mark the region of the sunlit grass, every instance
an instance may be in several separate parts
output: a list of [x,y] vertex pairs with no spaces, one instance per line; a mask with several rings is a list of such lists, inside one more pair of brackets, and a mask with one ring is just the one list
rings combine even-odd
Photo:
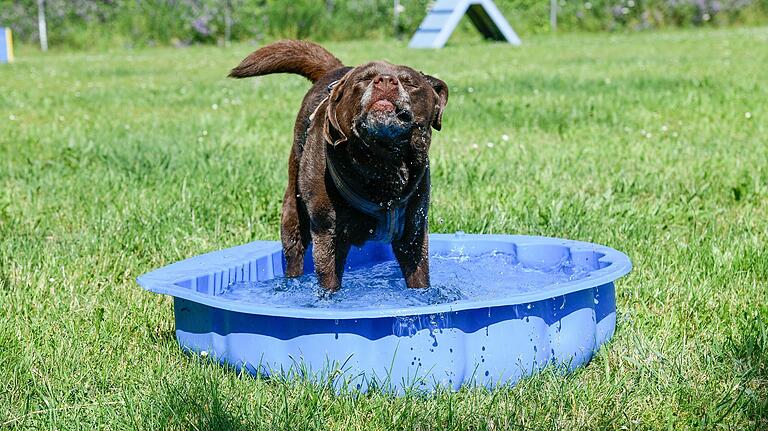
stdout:
[[441,51],[414,51],[390,42],[333,44],[328,46],[349,65],[379,57],[417,67],[449,82],[451,94],[442,132],[435,133],[432,145],[433,201],[430,216],[431,231],[536,234],[599,242],[626,252],[636,265],[633,273],[617,284],[618,322],[616,335],[587,366],[565,377],[549,371],[494,394],[475,389],[426,397],[338,396],[308,383],[256,380],[183,355],[175,343],[171,300],[142,291],[133,280],[141,273],[185,257],[258,239],[278,239],[280,206],[295,115],[308,82],[296,76],[278,76],[248,81],[226,80],[225,74],[254,47],[163,49],[84,54],[54,53],[43,56],[23,47],[16,63],[0,69],[0,428],[107,429],[464,429],[695,428],[768,429],[768,118],[765,67],[768,62],[768,29],[621,35],[581,35],[530,38],[519,48],[462,40]]

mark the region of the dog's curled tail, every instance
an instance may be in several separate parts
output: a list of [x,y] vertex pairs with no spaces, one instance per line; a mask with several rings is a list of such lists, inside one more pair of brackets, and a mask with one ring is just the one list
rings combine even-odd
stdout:
[[343,63],[324,48],[312,42],[295,40],[283,40],[263,47],[253,52],[229,73],[229,77],[236,78],[243,78],[278,73],[292,73],[302,75],[314,83],[330,71],[343,67]]

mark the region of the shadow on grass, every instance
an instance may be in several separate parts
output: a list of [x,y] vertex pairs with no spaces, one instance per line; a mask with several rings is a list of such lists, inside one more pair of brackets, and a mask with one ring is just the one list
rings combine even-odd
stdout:
[[255,429],[253,424],[247,423],[242,415],[242,410],[232,406],[232,399],[227,399],[221,390],[219,379],[216,375],[209,375],[209,373],[199,373],[200,375],[173,382],[165,380],[159,385],[158,392],[152,398],[160,402],[157,406],[158,421],[161,429],[231,430],[242,431]]
[[749,419],[754,429],[768,429],[768,305],[756,305],[754,310],[745,311],[740,317],[741,323],[739,332],[729,337],[726,343],[726,356],[736,369],[740,377],[737,387],[732,391],[724,396],[717,409],[722,411],[720,420],[725,419],[733,410],[741,410]]

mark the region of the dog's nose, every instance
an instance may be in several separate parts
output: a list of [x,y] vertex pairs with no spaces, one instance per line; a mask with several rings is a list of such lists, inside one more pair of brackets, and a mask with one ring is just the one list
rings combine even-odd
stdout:
[[377,75],[373,80],[374,87],[381,90],[386,91],[391,88],[396,88],[399,82],[397,78],[393,76],[389,75]]

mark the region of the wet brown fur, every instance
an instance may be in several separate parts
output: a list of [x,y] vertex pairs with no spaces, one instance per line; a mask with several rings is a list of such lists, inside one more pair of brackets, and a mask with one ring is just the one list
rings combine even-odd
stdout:
[[[428,287],[429,281],[427,217],[430,193],[428,152],[432,128],[441,130],[442,112],[448,97],[447,86],[442,81],[409,68],[382,62],[369,63],[355,68],[345,67],[337,58],[320,46],[306,41],[280,41],[255,51],[230,73],[231,77],[239,78],[276,73],[294,73],[304,76],[314,83],[304,98],[294,126],[294,140],[289,159],[288,185],[285,193],[281,217],[281,238],[287,263],[286,276],[303,275],[304,254],[310,242],[319,283],[330,292],[340,288],[346,258],[351,246],[364,244],[376,226],[376,219],[359,211],[342,197],[327,172],[327,159],[331,160],[347,183],[360,186],[369,201],[376,202],[396,201],[404,196],[413,196],[407,201],[405,229],[401,238],[391,243],[409,288]],[[390,140],[359,132],[367,115],[385,115],[369,110],[376,100],[391,100],[400,112],[409,111],[411,118],[408,135]],[[376,82],[376,76],[395,76],[396,87]],[[366,97],[376,99],[364,106],[362,102]],[[338,80],[330,93],[327,86]],[[362,93],[364,86],[369,95]]]
[[229,77],[242,78],[277,73],[292,73],[301,75],[313,82],[318,81],[330,71],[342,67],[342,62],[326,50],[311,42],[294,40],[284,40],[266,46],[254,52],[242,61],[238,66],[231,70]]

